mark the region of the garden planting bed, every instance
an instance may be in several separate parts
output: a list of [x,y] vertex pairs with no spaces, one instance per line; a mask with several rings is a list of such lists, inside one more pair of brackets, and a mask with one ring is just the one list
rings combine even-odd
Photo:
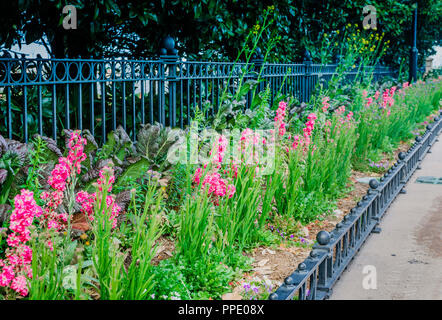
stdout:
[[[317,234],[321,231],[326,231],[330,232],[335,228],[337,223],[341,222],[344,216],[348,214],[367,193],[370,188],[368,182],[361,182],[357,180],[370,178],[379,179],[383,173],[352,171],[347,187],[351,190],[345,196],[337,200],[337,208],[329,215],[322,217],[321,221],[317,220],[310,223],[303,227],[304,236],[302,239],[307,242],[305,246],[286,244],[281,243],[279,246],[267,247],[260,247],[253,249],[252,253],[247,254],[254,259],[253,268],[251,272],[245,274],[241,280],[233,284],[233,288],[232,292],[225,295],[225,299],[242,299],[241,295],[244,291],[244,284],[248,284],[251,281],[261,283],[266,282],[270,284],[268,289],[279,287],[288,276],[293,272],[294,268],[304,261],[309,255],[313,245],[316,241]],[[413,141],[408,142],[401,142],[399,147],[392,154],[384,154],[381,163],[392,163],[392,159],[396,158],[400,152],[407,151]],[[381,168],[385,174],[388,168]]]
[[420,163],[428,153],[442,131],[442,110],[430,117],[431,121],[423,124],[428,124],[423,135],[416,137],[416,141],[406,151],[399,151],[398,159],[379,180],[374,179],[369,182],[370,188],[367,193],[336,226],[331,232],[322,231],[317,234],[317,243],[306,259],[300,263],[294,272],[286,278],[278,290],[270,295],[270,300],[285,299],[293,299],[308,300],[327,299],[333,291],[332,287],[357,253],[372,231],[376,233],[380,231],[377,227],[390,205],[399,193],[405,192],[404,187],[415,171],[420,168]]
[[[411,85],[350,88],[353,101],[340,101],[340,95],[329,97],[323,92],[298,114],[295,98],[281,97],[272,105],[264,97],[247,120],[224,119],[224,114],[217,115],[211,124],[223,124],[208,142],[200,128],[189,127],[182,140],[169,129],[158,125],[142,126],[135,145],[122,128],[110,133],[106,142],[101,148],[88,131],[65,131],[65,148],[50,138],[37,136],[28,145],[0,137],[1,164],[0,168],[2,231],[0,258],[0,293],[4,299],[22,298],[31,299],[266,299],[287,277],[309,255],[312,248],[322,244],[315,241],[318,231],[335,229],[342,220],[352,219],[348,213],[363,200],[377,201],[368,190],[369,186],[357,179],[381,177],[400,154],[407,150],[415,132],[420,135],[439,113],[442,89],[440,78]],[[196,132],[197,150],[206,149],[205,158],[197,163],[172,163],[170,154],[189,155],[192,132]],[[232,96],[223,103],[242,112],[246,100],[240,104]],[[238,141],[220,129],[238,129]],[[431,143],[431,139],[424,135],[424,143]],[[416,155],[408,153],[410,164]],[[339,258],[336,250],[330,259]],[[409,170],[401,163],[400,170]],[[326,259],[322,250],[319,258]],[[270,163],[273,170],[266,171]]]

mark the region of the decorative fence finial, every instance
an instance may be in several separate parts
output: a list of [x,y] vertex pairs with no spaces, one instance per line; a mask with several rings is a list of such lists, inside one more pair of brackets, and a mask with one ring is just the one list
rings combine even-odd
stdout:
[[160,46],[161,46],[160,53],[162,55],[177,55],[178,52],[176,48],[175,50],[175,43],[174,39],[170,36],[166,36],[166,37],[162,39]]
[[402,161],[406,158],[406,153],[405,152],[401,152],[398,154],[398,158]]
[[303,57],[303,63],[307,63],[306,62],[310,63],[312,62],[311,57],[311,56],[310,52],[306,49],[305,49]]
[[377,189],[379,186],[379,181],[376,179],[372,179],[369,181],[369,185],[371,189]]
[[321,231],[317,234],[316,239],[318,243],[318,244],[323,245],[327,245],[330,241],[330,236],[329,232],[325,231]]

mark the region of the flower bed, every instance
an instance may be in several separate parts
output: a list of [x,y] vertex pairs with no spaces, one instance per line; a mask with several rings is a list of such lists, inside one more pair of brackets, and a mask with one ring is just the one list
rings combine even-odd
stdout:
[[[439,111],[442,87],[441,78],[422,82],[377,88],[354,86],[351,102],[343,102],[340,95],[329,96],[319,93],[304,112],[296,113],[296,100],[281,96],[272,107],[265,98],[255,108],[255,118],[224,121],[222,114],[216,115],[212,123],[205,123],[199,114],[185,133],[154,125],[142,126],[135,146],[122,128],[110,133],[106,144],[100,148],[88,132],[65,131],[66,147],[61,149],[51,138],[37,136],[27,145],[0,137],[0,166],[2,229],[0,272],[0,292],[4,299],[22,298],[31,299],[210,299],[231,298],[264,299],[287,274],[267,278],[265,257],[277,255],[282,251],[295,253],[301,260],[311,247],[317,228],[330,227],[347,211],[339,202],[348,195],[352,172],[371,172],[366,175],[380,175],[385,169],[372,163],[391,161],[400,143],[412,139],[414,130],[422,131]],[[233,96],[227,103],[234,104]]]

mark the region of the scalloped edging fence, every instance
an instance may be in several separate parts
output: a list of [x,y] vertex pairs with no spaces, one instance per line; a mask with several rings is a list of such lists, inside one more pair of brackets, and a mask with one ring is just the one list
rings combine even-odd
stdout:
[[378,225],[381,219],[393,201],[399,193],[405,193],[404,187],[416,170],[420,168],[420,164],[423,159],[437,139],[442,130],[442,109],[432,123],[428,125],[424,134],[417,137],[415,142],[408,151],[399,153],[397,161],[380,180],[372,179],[369,184],[370,188],[367,193],[331,232],[321,231],[317,234],[317,241],[309,255],[285,281],[276,291],[269,296],[269,300],[320,300],[327,299],[331,296],[333,286],[355,256],[371,233],[379,233]]

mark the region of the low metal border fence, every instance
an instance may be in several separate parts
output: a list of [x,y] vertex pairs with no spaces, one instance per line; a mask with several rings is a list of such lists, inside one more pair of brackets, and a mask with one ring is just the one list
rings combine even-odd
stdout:
[[313,247],[308,258],[298,265],[296,270],[284,280],[283,284],[273,293],[269,296],[269,300],[320,300],[329,298],[332,292],[332,288],[358,252],[371,233],[378,233],[380,230],[378,226],[381,219],[393,201],[399,193],[406,193],[404,187],[416,170],[420,168],[420,164],[427,153],[431,153],[431,147],[437,139],[442,130],[442,109],[432,123],[428,125],[424,134],[418,137],[408,151],[399,153],[397,162],[379,180],[373,179],[369,181],[370,189],[357,204],[330,233],[326,231],[320,231],[316,236],[317,243]]

